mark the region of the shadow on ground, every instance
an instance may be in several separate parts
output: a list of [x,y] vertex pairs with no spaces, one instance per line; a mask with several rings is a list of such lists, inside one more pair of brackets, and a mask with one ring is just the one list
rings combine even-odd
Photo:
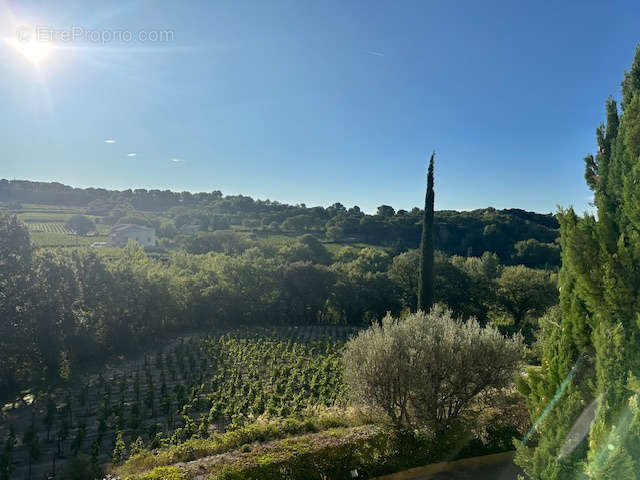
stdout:
[[522,470],[513,463],[513,452],[505,452],[503,453],[471,458],[450,462],[443,462],[413,469],[377,478],[377,480],[490,480],[517,480],[518,475],[524,475]]

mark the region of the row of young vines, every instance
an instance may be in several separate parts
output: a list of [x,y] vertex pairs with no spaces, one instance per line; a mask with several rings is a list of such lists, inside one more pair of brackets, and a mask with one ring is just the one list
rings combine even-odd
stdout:
[[84,378],[79,388],[62,389],[37,395],[31,405],[5,410],[0,428],[4,441],[0,457],[0,480],[15,478],[38,478],[66,467],[70,459],[82,458],[97,471],[106,462],[120,463],[144,448],[151,449],[179,443],[192,438],[206,438],[213,433],[236,429],[262,416],[281,418],[299,415],[308,407],[340,405],[343,400],[340,357],[344,342],[354,332],[344,327],[315,327],[238,330],[223,335],[185,339],[169,347],[144,356],[141,360],[110,372]]

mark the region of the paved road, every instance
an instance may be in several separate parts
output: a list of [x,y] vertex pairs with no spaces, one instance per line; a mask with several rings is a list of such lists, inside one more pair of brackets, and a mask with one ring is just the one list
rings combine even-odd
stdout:
[[452,471],[429,474],[422,476],[415,477],[415,480],[516,480],[518,474],[522,474],[522,470],[516,466],[510,460],[498,464],[458,470]]

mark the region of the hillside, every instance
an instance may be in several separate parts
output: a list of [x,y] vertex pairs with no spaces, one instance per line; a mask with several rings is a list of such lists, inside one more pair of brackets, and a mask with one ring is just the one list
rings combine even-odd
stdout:
[[[366,214],[356,206],[347,208],[338,202],[329,207],[282,204],[276,201],[253,199],[245,195],[225,196],[220,192],[198,193],[138,189],[119,191],[92,188],[80,189],[60,184],[1,179],[0,184],[0,200],[6,209],[19,215],[32,231],[36,243],[44,246],[85,244],[103,240],[108,228],[117,223],[133,223],[155,227],[162,247],[173,248],[184,243],[190,227],[201,232],[232,230],[284,242],[289,238],[311,233],[328,244],[339,245],[363,244],[384,247],[398,253],[418,246],[421,228],[421,209],[397,210],[382,204],[374,215]],[[539,268],[559,265],[558,224],[554,216],[515,209],[500,210],[486,208],[470,211],[436,211],[434,230],[437,249],[448,255],[481,256],[485,251],[497,254],[501,262],[507,264],[522,264]],[[73,214],[84,214],[95,223],[94,239],[70,237],[64,224]]]
[[[107,467],[127,478],[276,478],[284,468],[292,479],[311,479],[309,467],[337,479],[356,470],[365,478],[459,455],[483,454],[512,448],[511,438],[527,424],[522,403],[511,395],[512,385],[500,393],[502,402],[496,410],[470,405],[485,430],[465,432],[463,445],[441,445],[431,437],[398,435],[361,410],[353,411],[343,381],[342,353],[346,341],[362,328],[378,324],[385,315],[402,316],[417,309],[418,236],[422,227],[422,210],[398,211],[382,205],[374,216],[336,204],[329,208],[285,205],[246,197],[200,194],[81,190],[54,184],[3,181],[0,221],[4,241],[0,253],[7,266],[0,276],[8,294],[0,307],[8,321],[0,326],[0,391],[5,402],[0,423],[0,437],[6,446],[0,458],[0,472],[35,478],[58,467],[66,479],[84,478]],[[435,233],[439,249],[434,256],[435,301],[449,306],[459,317],[497,326],[505,334],[519,333],[530,345],[535,339],[538,318],[557,302],[555,266],[559,259],[557,221],[550,215],[490,208],[468,212],[441,211],[436,214]],[[86,248],[104,238],[113,224],[134,223],[155,227],[159,245],[145,249],[133,242],[122,248]]]
[[[338,478],[357,470],[361,479],[450,457],[447,451],[435,447],[431,438],[410,439],[395,435],[366,414],[349,408],[342,381],[340,358],[346,341],[358,331],[352,328],[315,326],[300,328],[253,328],[183,336],[122,358],[91,367],[60,384],[32,390],[4,406],[0,420],[0,438],[16,438],[9,455],[13,466],[12,478],[40,478],[48,472],[57,471],[57,478],[84,479],[111,463],[113,472],[127,479],[281,478],[281,471],[289,471],[287,478]],[[455,456],[459,457],[496,452],[509,448],[511,435],[518,434],[514,411],[504,410],[508,417],[494,424],[490,441],[474,435]],[[37,453],[28,442],[28,432],[37,439]]]

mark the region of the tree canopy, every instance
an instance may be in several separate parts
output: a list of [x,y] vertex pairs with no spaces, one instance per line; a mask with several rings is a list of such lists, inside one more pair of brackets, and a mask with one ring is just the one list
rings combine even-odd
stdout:
[[66,223],[66,226],[70,229],[74,231],[79,235],[85,235],[90,232],[94,230],[95,226],[91,219],[83,215],[72,215]]
[[[398,211],[387,205],[381,205],[374,214],[366,214],[357,206],[347,208],[339,203],[326,207],[308,207],[304,205],[289,205],[270,200],[257,200],[241,195],[223,195],[218,191],[207,193],[177,192],[141,189],[118,191],[92,188],[80,189],[56,183],[1,179],[0,184],[0,202],[5,202],[11,211],[11,205],[20,207],[19,202],[83,208],[85,215],[92,215],[97,224],[131,223],[154,227],[158,236],[172,243],[184,228],[194,227],[199,232],[208,233],[220,230],[247,230],[260,235],[275,234],[298,235],[311,234],[321,239],[344,243],[362,242],[383,247],[393,247],[397,252],[420,247],[424,211],[419,208]],[[497,254],[503,264],[523,264],[536,268],[559,266],[558,246],[554,243],[558,236],[558,222],[552,214],[541,214],[515,209],[496,210],[492,207],[470,211],[435,211],[433,218],[434,248],[449,255],[480,256],[486,251]],[[210,245],[215,248],[216,243],[207,238],[194,239],[192,247],[201,252]]]

